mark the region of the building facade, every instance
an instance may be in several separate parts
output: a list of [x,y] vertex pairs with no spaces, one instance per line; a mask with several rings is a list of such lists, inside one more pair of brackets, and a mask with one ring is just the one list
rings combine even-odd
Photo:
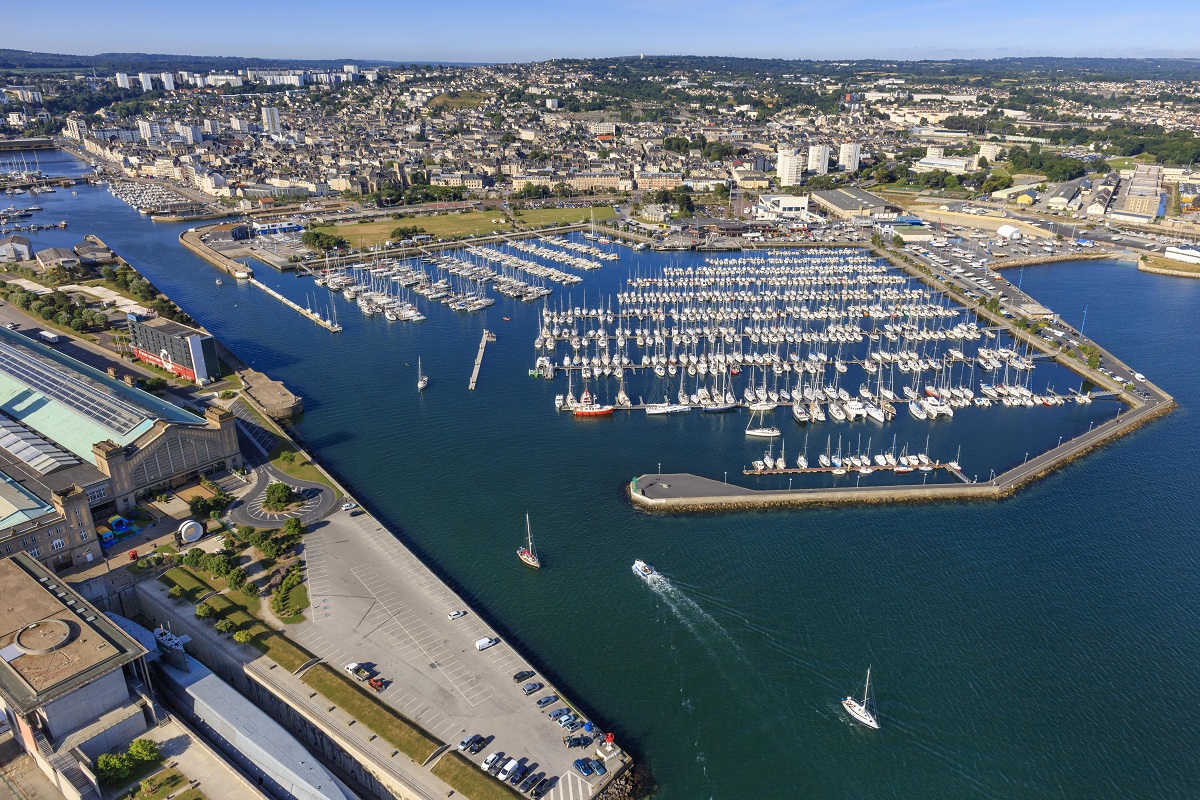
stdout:
[[139,360],[156,365],[186,379],[202,385],[220,378],[220,372],[215,341],[210,335],[178,323],[161,318],[153,318],[145,320],[129,320],[129,327],[133,353]]

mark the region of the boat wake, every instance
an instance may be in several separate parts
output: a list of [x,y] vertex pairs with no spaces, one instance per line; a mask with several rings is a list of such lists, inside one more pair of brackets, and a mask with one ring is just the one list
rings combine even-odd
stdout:
[[714,658],[720,660],[717,649],[714,645],[719,645],[726,656],[731,652],[741,653],[741,649],[721,624],[695,601],[659,571],[645,579],[646,583],[663,601],[677,618],[695,636]]

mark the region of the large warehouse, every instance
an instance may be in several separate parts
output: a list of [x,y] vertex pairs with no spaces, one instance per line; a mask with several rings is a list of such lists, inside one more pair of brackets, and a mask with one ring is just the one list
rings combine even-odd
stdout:
[[94,520],[129,511],[141,495],[191,483],[200,476],[243,466],[232,413],[212,407],[201,417],[126,384],[26,336],[0,327],[0,547],[5,555],[23,549],[54,570],[87,564],[97,557]]

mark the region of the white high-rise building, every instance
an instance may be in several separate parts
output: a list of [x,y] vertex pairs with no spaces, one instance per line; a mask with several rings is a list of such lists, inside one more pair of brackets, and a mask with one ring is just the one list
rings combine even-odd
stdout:
[[140,138],[145,141],[155,140],[164,138],[168,131],[160,123],[148,120],[138,120],[138,127]]
[[854,172],[858,170],[860,163],[861,150],[859,143],[844,143],[840,145],[838,159],[840,165],[843,170],[849,172]]
[[831,149],[828,145],[811,145],[808,150],[807,167],[808,171],[823,175],[828,173],[829,164]]
[[139,73],[138,78],[141,84],[142,90],[145,92],[149,92],[153,91],[153,76],[148,73]]
[[175,87],[173,73],[165,72],[159,76],[165,91],[173,91]]
[[181,121],[176,121],[175,126],[176,131],[185,143],[192,145],[200,143],[203,138],[203,128],[200,126],[187,124]]
[[779,148],[777,155],[777,168],[779,185],[783,187],[793,186],[802,184],[805,165],[804,158],[796,153],[795,149],[789,148]]
[[130,76],[125,73],[116,73],[116,80],[118,88],[125,89],[130,89],[131,85]]
[[278,109],[270,106],[265,106],[262,110],[262,124],[264,132],[270,135],[277,135],[282,132]]

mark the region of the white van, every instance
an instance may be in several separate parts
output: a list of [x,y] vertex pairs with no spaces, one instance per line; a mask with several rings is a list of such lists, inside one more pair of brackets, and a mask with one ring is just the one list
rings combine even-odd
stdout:
[[475,645],[478,651],[483,651],[499,643],[500,639],[492,637],[485,637],[476,641]]
[[508,780],[519,765],[518,759],[510,759],[505,765],[497,777],[502,783]]

